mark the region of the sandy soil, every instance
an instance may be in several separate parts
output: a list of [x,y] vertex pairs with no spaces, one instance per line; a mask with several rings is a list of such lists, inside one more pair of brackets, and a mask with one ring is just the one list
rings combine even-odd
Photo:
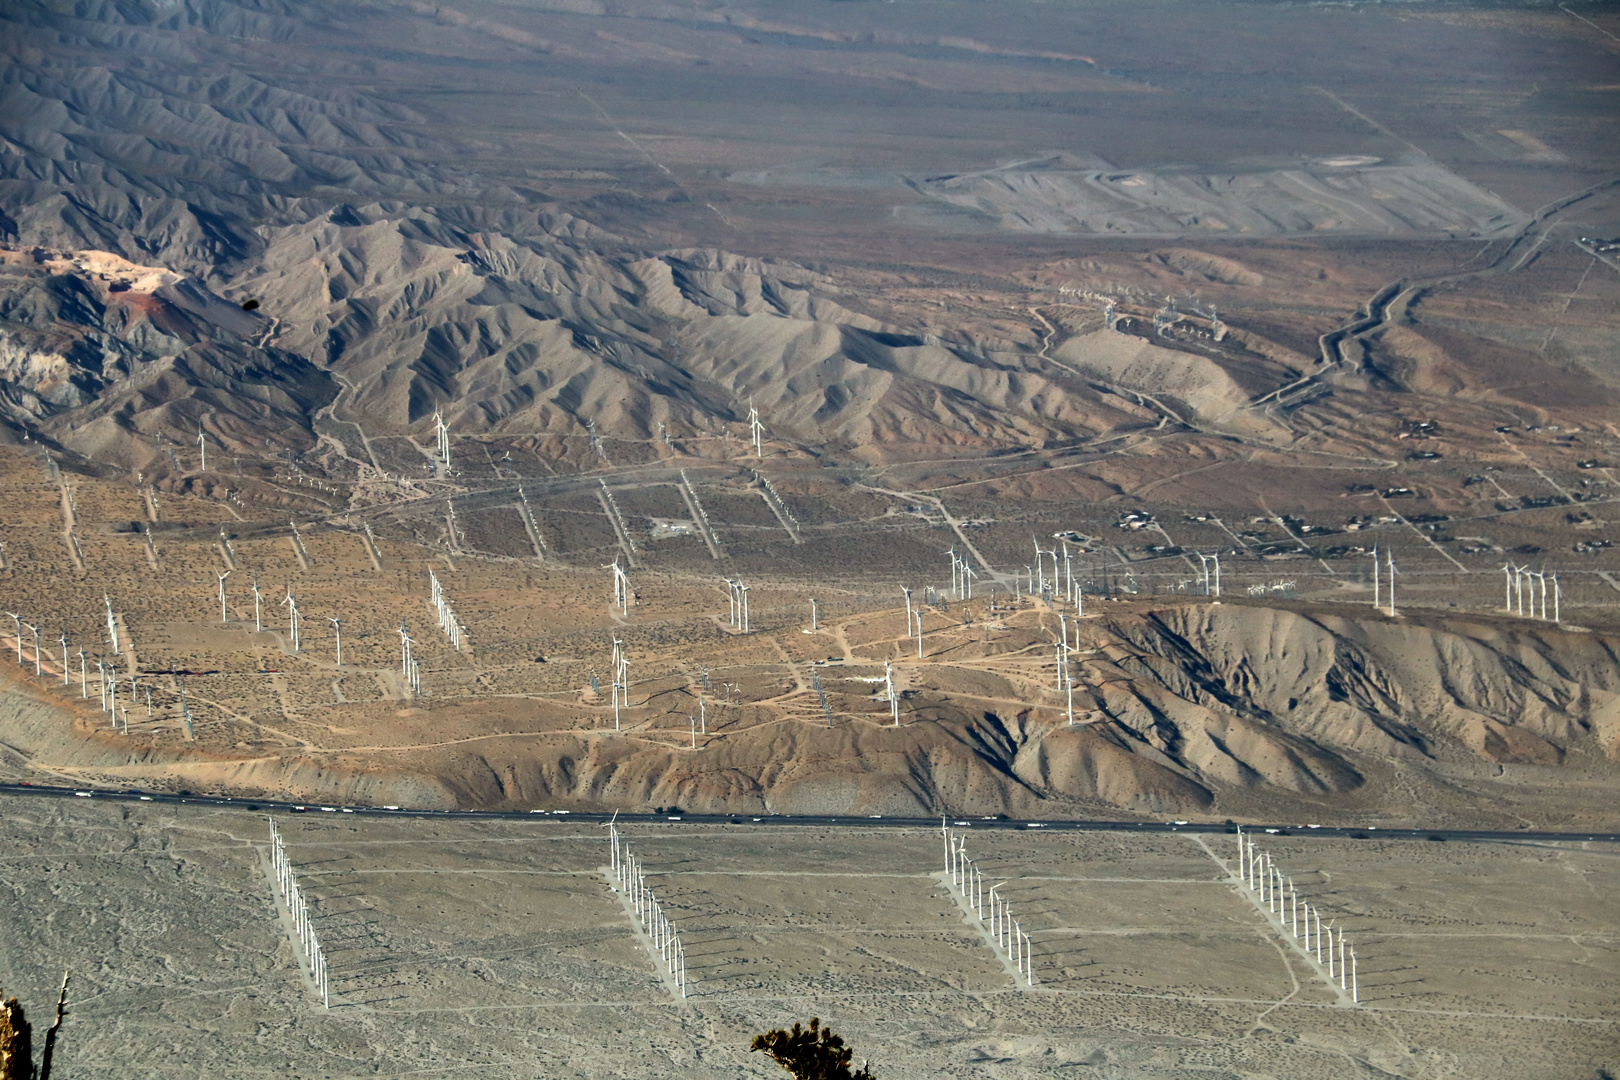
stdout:
[[816,1013],[846,1036],[879,1076],[1324,1076],[1590,1077],[1616,1065],[1612,1004],[1620,984],[1613,851],[1578,846],[1268,839],[1266,848],[1358,947],[1361,1006],[1344,1007],[1228,876],[1229,837],[966,833],[969,851],[1000,881],[1033,939],[1037,987],[1019,989],[938,880],[938,831],[642,827],[628,837],[687,944],[692,996],[673,1001],[600,871],[607,849],[601,832],[554,819],[529,823],[396,823],[290,816],[280,822],[327,948],[336,994],[327,1013],[303,980],[264,873],[265,820],[256,814],[8,800],[3,813],[1,986],[32,1004],[52,995],[62,967],[72,967],[75,991],[58,1063],[73,1075],[358,1076],[366,1075],[771,1076],[775,1069],[745,1051],[752,1033]]
[[[685,468],[717,539],[718,559],[695,535],[659,536],[684,505],[679,469],[614,476],[623,539],[585,476],[524,482],[539,555],[514,488],[392,502],[295,526],[245,517],[232,501],[162,492],[151,497],[122,480],[48,471],[14,451],[15,469],[0,487],[9,611],[42,630],[37,676],[32,631],[0,626],[7,655],[7,773],[87,784],[243,792],[430,807],[677,806],[714,812],[1015,813],[1024,816],[1148,815],[1607,828],[1617,746],[1617,679],[1607,612],[1571,574],[1560,615],[1585,627],[1492,612],[1501,578],[1441,571],[1403,554],[1399,617],[1370,608],[1370,577],[1322,551],[1308,523],[1211,514],[1099,519],[1096,508],[1009,508],[978,490],[847,482],[780,470],[775,487],[805,542],[796,544],[749,469]],[[1083,590],[1085,606],[1024,598],[1029,531],[1071,554],[1060,570]],[[946,546],[965,552],[981,570],[973,600],[951,598]],[[437,574],[465,632],[460,651],[435,624],[428,574]],[[1223,601],[1215,604],[1187,551],[1223,547]],[[614,608],[607,559],[626,559],[626,538],[636,554],[629,611]],[[749,583],[752,633],[734,627],[724,579]],[[630,691],[616,710],[609,687],[614,640],[627,651]],[[413,695],[401,674],[401,624],[410,632],[423,686]],[[896,581],[913,583],[924,626],[920,655]],[[1410,524],[1374,522],[1345,536],[1379,544]],[[1057,640],[1069,641],[1073,696],[1059,682]],[[289,591],[299,605],[301,647],[291,648]],[[1319,570],[1270,556],[1306,549]],[[117,724],[103,706],[102,682],[118,695]],[[120,639],[115,656],[105,621],[110,599]]]

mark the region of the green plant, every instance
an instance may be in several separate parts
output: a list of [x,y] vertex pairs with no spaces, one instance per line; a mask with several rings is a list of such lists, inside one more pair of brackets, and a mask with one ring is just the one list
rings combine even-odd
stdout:
[[750,1047],[751,1052],[764,1051],[797,1080],[872,1080],[872,1074],[864,1065],[857,1071],[851,1071],[852,1050],[829,1028],[821,1028],[817,1017],[812,1017],[806,1029],[796,1022],[791,1031],[776,1029],[755,1037]]

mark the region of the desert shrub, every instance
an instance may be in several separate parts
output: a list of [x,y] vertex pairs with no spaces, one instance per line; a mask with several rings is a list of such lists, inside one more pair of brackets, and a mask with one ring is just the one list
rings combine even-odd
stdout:
[[853,1051],[831,1029],[820,1027],[818,1018],[812,1016],[806,1029],[796,1022],[791,1031],[776,1029],[755,1037],[750,1048],[751,1052],[764,1051],[797,1080],[872,1080],[872,1073],[864,1066],[853,1073],[850,1068]]

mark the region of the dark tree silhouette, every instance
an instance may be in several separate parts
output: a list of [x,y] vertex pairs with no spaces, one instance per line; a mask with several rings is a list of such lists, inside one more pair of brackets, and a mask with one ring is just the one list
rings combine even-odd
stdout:
[[853,1073],[850,1068],[852,1050],[845,1045],[843,1039],[828,1028],[820,1028],[818,1017],[811,1017],[807,1030],[796,1022],[791,1031],[776,1029],[755,1037],[750,1048],[751,1052],[764,1051],[797,1080],[872,1080],[872,1073],[864,1066]]
[[57,1006],[55,1020],[46,1033],[42,1062],[37,1072],[32,1061],[32,1029],[17,998],[0,1001],[0,1080],[48,1080],[51,1070],[57,1036],[65,1011],[68,978],[65,974]]

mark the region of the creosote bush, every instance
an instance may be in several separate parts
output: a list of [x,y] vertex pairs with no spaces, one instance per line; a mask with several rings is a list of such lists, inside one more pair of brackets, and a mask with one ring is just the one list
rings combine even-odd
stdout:
[[820,1027],[818,1018],[812,1016],[807,1029],[796,1022],[791,1031],[776,1029],[755,1037],[750,1048],[751,1052],[764,1051],[797,1080],[872,1080],[872,1074],[864,1065],[860,1070],[852,1072],[850,1066],[853,1051],[831,1029]]

